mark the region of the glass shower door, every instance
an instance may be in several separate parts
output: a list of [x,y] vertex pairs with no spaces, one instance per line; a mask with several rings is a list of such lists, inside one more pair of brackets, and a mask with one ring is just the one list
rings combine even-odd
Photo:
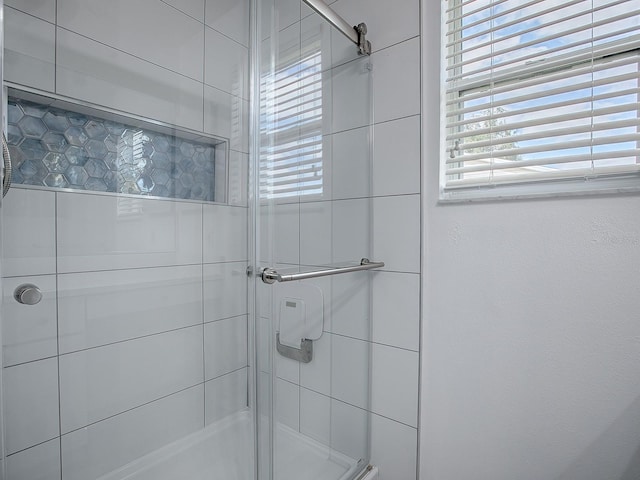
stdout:
[[[366,270],[285,282],[287,275],[360,265],[362,258],[372,258],[371,175],[372,76],[369,57],[358,55],[357,47],[302,3],[300,11],[281,10],[276,2],[259,2],[261,26],[261,69],[255,83],[260,85],[260,114],[256,129],[261,133],[254,146],[259,153],[256,165],[255,206],[257,226],[257,314],[258,436],[259,478],[276,480],[349,479],[359,474],[369,463],[370,339],[371,276]],[[265,283],[260,275],[263,268],[271,269],[263,276],[274,283]]]
[[5,480],[208,480],[215,478],[246,480],[253,478],[253,421],[249,392],[247,271],[248,71],[248,22],[242,21],[247,3],[206,0],[199,9],[189,2],[74,0],[7,0],[4,9],[5,66],[4,85],[8,87],[7,136],[13,162],[13,185],[0,207],[2,298],[3,441],[2,462]]

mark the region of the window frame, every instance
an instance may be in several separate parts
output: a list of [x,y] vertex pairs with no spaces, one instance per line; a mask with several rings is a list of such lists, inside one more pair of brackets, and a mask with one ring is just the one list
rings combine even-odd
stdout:
[[[447,115],[450,110],[455,110],[455,103],[448,103],[462,97],[460,93],[464,88],[468,91],[470,87],[458,88],[456,93],[447,93],[450,88],[447,71],[448,66],[456,63],[458,57],[452,54],[451,47],[447,47],[448,32],[451,28],[458,29],[462,26],[462,20],[458,18],[452,26],[446,25],[451,15],[455,15],[455,7],[465,0],[441,0],[441,46],[440,50],[441,66],[440,153],[439,176],[439,203],[472,201],[580,195],[618,194],[640,193],[640,172],[635,172],[578,176],[572,178],[524,179],[512,182],[487,183],[457,187],[447,186],[448,178],[447,170],[452,164],[446,161],[452,153],[447,137],[452,131],[452,127],[447,124]],[[549,70],[548,66],[535,64],[515,67],[500,73],[500,83],[515,82],[535,76]],[[579,64],[575,60],[577,56],[573,51],[562,56],[554,57],[554,64],[566,57],[567,63],[562,65],[562,69],[569,70]],[[474,89],[485,87],[490,90],[494,79],[486,74],[484,84],[481,77],[474,79]],[[622,49],[614,55],[624,55],[637,54],[640,71],[640,46],[634,48]],[[605,52],[589,61],[595,62],[604,60],[609,55]],[[640,101],[637,116],[640,124]],[[455,70],[451,75],[456,76]],[[462,30],[457,34],[462,35]],[[461,45],[456,42],[455,46]]]

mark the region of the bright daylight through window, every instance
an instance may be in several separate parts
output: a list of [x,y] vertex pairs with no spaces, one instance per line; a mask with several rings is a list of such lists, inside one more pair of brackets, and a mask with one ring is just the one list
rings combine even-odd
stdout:
[[443,0],[446,107],[445,112],[441,198],[451,200],[571,192],[640,190],[640,0]]
[[265,200],[308,195],[322,195],[323,189],[322,104],[323,100],[322,79],[322,57],[319,43],[310,41],[302,55],[271,74],[265,74],[262,78],[261,116],[260,120],[261,136],[264,140],[260,148],[260,198]]

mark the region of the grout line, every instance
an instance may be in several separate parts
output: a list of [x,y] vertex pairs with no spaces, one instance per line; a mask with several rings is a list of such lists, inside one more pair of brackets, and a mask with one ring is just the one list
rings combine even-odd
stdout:
[[[206,57],[206,25],[204,21],[206,18],[206,8],[207,4],[206,0],[203,1],[203,61],[202,65],[203,69],[202,76],[202,104],[203,108],[202,113],[202,130],[205,131],[206,111],[206,92],[205,83],[207,66]],[[215,164],[215,157],[214,159],[214,166]],[[215,154],[215,148],[214,150],[214,156]],[[215,195],[215,188],[214,193]]]
[[205,384],[222,378],[223,377],[228,376],[241,371],[250,367],[249,366],[248,364],[243,366],[227,372],[223,374],[219,375],[216,376],[204,381]]
[[[223,93],[232,97],[236,99],[240,99],[243,102],[249,102],[249,99],[244,97],[245,96],[235,94],[227,91],[216,86],[206,83],[204,83],[205,86]],[[235,150],[244,153],[248,154],[250,152],[234,149]],[[203,132],[208,133],[204,130],[203,128]],[[227,137],[222,137],[225,138]]]
[[50,438],[44,441],[36,443],[36,444],[30,446],[16,451],[6,455],[6,458],[19,454],[26,451],[56,440],[60,440],[61,436],[59,434],[58,436]]
[[250,50],[248,46],[243,44],[237,40],[228,35],[205,23],[204,24],[205,28],[209,28],[209,29],[214,31],[219,34],[232,41],[238,45],[248,50]]
[[[152,65],[190,80],[203,85],[203,92],[204,90],[204,85],[225,93],[235,98],[238,98],[244,101],[248,101],[249,100],[242,95],[237,95],[233,93],[215,86],[207,84],[205,82],[184,73],[154,62],[127,51],[121,49],[88,36],[64,27],[58,26],[58,28],[91,41],[98,44],[134,58],[150,65]],[[203,71],[203,81],[204,79],[204,69]],[[212,28],[210,27],[204,26],[207,28]],[[243,46],[244,49],[248,48]]]
[[190,267],[196,267],[201,265],[197,263],[185,263],[187,264],[163,265],[157,265],[145,267],[130,267],[111,269],[82,270],[76,271],[67,271],[59,273],[58,275],[73,275],[94,274],[98,273],[119,272],[137,271],[146,270],[169,269],[184,269]]
[[373,411],[368,411],[370,414],[393,422],[407,427],[412,429],[418,431],[418,427],[406,423],[381,414],[377,413]]
[[424,162],[424,138],[425,91],[423,74],[425,66],[423,62],[424,56],[425,39],[423,30],[424,6],[420,1],[418,6],[419,32],[419,84],[420,88],[419,93],[420,108],[419,121],[419,169],[420,201],[419,210],[420,236],[419,269],[420,273],[419,280],[418,315],[418,358],[417,399],[417,415],[416,422],[417,428],[415,469],[416,473],[416,478],[420,478],[422,469],[421,460],[421,452],[422,448],[421,435],[422,406],[423,392],[422,393],[424,371],[423,370],[423,336],[427,328],[423,325],[425,308],[424,297],[425,280],[423,275],[426,258],[426,211],[425,200],[426,196],[425,187],[426,183],[425,176],[426,172]]
[[398,121],[414,118],[415,118],[419,120],[421,118],[421,114],[419,112],[413,114],[405,115],[375,122],[375,121],[370,125],[368,126],[377,126]]
[[152,404],[157,402],[198,387],[204,385],[204,382],[199,382],[171,393],[151,400],[142,404],[132,407],[112,415],[105,417],[69,431],[62,434],[61,433],[61,437],[68,435],[113,418],[117,417],[121,415],[132,411]]
[[[205,342],[205,308],[206,304],[205,299],[205,290],[204,285],[205,281],[204,276],[204,255],[205,233],[204,222],[205,224],[204,211],[204,205],[201,210],[201,304],[202,312],[201,316],[202,324],[202,364],[203,368],[202,373],[203,381],[206,381],[206,361],[205,357],[206,353]],[[203,429],[206,425],[206,419],[207,403],[206,388],[203,388]],[[206,7],[206,1],[205,3],[205,9]]]
[[[159,0],[167,6],[175,10],[192,19],[200,23],[205,23],[201,20],[180,9],[164,0]],[[204,19],[204,14],[203,17]]]
[[210,262],[204,262],[203,265],[207,266],[224,265],[243,264],[247,264],[249,260],[228,260],[230,261]]
[[360,338],[342,334],[337,333],[325,330],[323,330],[323,333],[339,337],[363,342],[367,343],[371,345],[377,345],[404,351],[412,353],[419,353],[419,350],[415,350],[408,348],[390,344],[375,341],[371,340],[365,340]]
[[[60,343],[59,298],[59,289],[58,260],[59,256],[58,237],[58,194],[54,194],[54,223],[55,267],[56,274],[55,279],[55,298],[56,320],[56,355],[57,369],[58,409],[59,460],[60,464],[60,479],[63,480],[63,473],[62,438],[61,434],[62,430],[62,406],[61,389],[60,366]],[[57,0],[56,1],[56,16],[57,14]]]
[[82,349],[65,352],[59,355],[60,357],[79,353],[114,345],[121,344],[133,341],[166,334],[188,329],[195,328],[203,324],[199,321],[193,324],[160,332],[156,332],[144,335],[126,339],[116,341],[94,346],[89,347]]
[[[373,200],[383,198],[404,197],[415,196],[419,196],[421,192],[415,192],[413,193],[404,193],[381,195],[370,196],[354,197],[338,198],[334,199],[318,200],[307,200],[300,202],[300,206],[318,204],[330,202],[351,201],[361,200],[362,201]],[[289,205],[297,205],[297,203],[290,202],[292,203],[279,203],[278,206]]]
[[53,87],[54,92],[57,92],[58,63],[58,57],[57,59],[58,53],[58,0],[55,0],[54,9],[55,7],[54,18],[55,23],[54,26],[54,75],[53,79],[54,85],[54,89]]
[[47,360],[57,359],[58,355],[57,353],[55,354],[44,357],[26,361],[8,365],[4,365],[2,368],[4,370],[12,368],[31,364],[42,361]]
[[201,386],[204,388],[205,383],[213,381],[240,371],[249,367],[245,365],[236,369],[217,376],[205,381],[196,383],[163,396],[151,400],[106,417],[87,424],[64,433],[59,436],[62,437],[113,418],[132,411],[149,405],[195,388]]
[[[4,6],[5,9],[10,9],[38,20],[42,22],[46,23],[55,27],[55,26],[57,22],[57,12],[55,12],[54,17],[54,22],[52,22],[41,17],[39,17],[33,14],[23,10],[18,7],[11,5],[9,5],[5,3]],[[6,22],[6,17],[5,20]]]
[[206,23],[206,2],[205,0],[204,5],[203,20],[200,20],[184,11],[173,5],[168,3],[164,0],[160,0],[161,2],[183,14],[188,17],[202,24],[206,27],[211,29],[223,36],[243,47],[248,49],[249,47],[231,37]]
[[372,52],[372,56],[373,55],[379,52],[382,52],[398,45],[409,42],[413,40],[418,39],[418,41],[421,37],[420,33],[416,34],[416,35],[409,37],[403,39],[391,44],[379,49],[375,50],[375,48]]
[[197,79],[193,77],[167,67],[156,63],[144,58],[108,44],[93,38],[70,29],[64,27],[58,26],[60,29],[89,40],[93,42],[106,47],[124,54],[137,59],[143,62],[160,68],[178,75],[184,78],[189,79],[193,81],[198,83],[202,83]]
[[381,125],[398,121],[414,118],[420,118],[420,112],[416,113],[410,114],[383,120],[377,122],[374,120],[373,122],[363,125],[348,128],[334,131],[330,133],[326,133],[322,134],[323,139],[327,137],[330,137],[344,133],[367,129]]
[[[58,273],[58,275],[74,275],[98,273],[111,272],[119,272],[145,270],[158,269],[163,269],[189,267],[197,267],[201,265],[200,263],[187,263],[183,264],[155,265],[150,266],[132,267],[128,267],[112,269],[80,270],[76,271],[67,271]],[[5,276],[1,278],[15,278],[33,276],[49,276],[56,275],[55,271],[47,273],[38,273],[23,275],[15,275]],[[204,265],[229,265],[234,264],[247,263],[247,260],[232,260],[230,261],[204,263]]]
[[368,413],[394,422],[408,427],[417,430],[417,427],[403,422],[387,416],[379,414],[372,410],[355,405],[333,396],[327,394],[301,385],[281,377],[275,377],[278,379],[292,385],[296,386],[300,389],[304,389],[330,399],[352,407],[357,409]]
[[248,313],[242,313],[244,314],[235,315],[218,319],[207,321],[204,322],[205,325],[213,324],[227,320],[238,319],[249,316],[248,315]]
[[63,188],[26,184],[14,184],[12,188],[29,191],[36,191],[56,193],[61,193],[67,195],[84,195],[105,198],[140,200],[146,202],[170,202],[177,205],[185,204],[192,205],[201,205],[227,207],[248,208],[241,205],[229,205],[222,202],[209,201],[205,200],[186,199],[174,197],[164,197],[136,194],[129,194],[117,192],[110,192],[90,190]]
[[121,272],[145,270],[158,269],[162,269],[196,267],[203,265],[208,266],[223,265],[244,264],[248,263],[248,260],[231,260],[229,261],[198,263],[177,264],[171,265],[159,265],[136,267],[128,267],[112,269],[85,270],[75,271],[68,271],[57,273],[53,272],[13,275],[4,276],[1,278],[11,279],[24,277],[28,277],[62,275],[76,275],[100,273],[113,272]]

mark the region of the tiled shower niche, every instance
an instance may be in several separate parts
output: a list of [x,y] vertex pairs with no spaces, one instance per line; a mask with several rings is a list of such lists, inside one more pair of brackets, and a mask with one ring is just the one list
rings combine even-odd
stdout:
[[208,144],[121,123],[10,97],[8,103],[8,120],[7,137],[13,165],[12,184],[34,185],[52,188],[64,188],[202,201],[224,201],[224,192],[216,192],[216,154],[225,157],[225,143],[212,139]]

